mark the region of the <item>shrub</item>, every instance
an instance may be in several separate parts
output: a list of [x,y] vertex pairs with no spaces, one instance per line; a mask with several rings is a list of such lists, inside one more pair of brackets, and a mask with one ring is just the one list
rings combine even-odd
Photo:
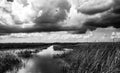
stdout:
[[12,69],[20,67],[21,61],[21,60],[14,55],[9,53],[0,52],[0,73],[5,73],[7,71],[14,70]]
[[24,51],[22,51],[17,53],[18,57],[24,58],[28,58],[32,57],[32,51],[26,50]]

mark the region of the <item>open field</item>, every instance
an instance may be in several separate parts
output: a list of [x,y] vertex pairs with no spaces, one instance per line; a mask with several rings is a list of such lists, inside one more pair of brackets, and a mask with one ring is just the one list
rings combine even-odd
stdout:
[[[1,48],[0,55],[0,73],[119,73],[120,71],[120,43],[118,42],[113,42],[115,43],[109,42],[105,43],[105,42],[103,43],[65,43],[67,44],[63,43],[45,44],[35,43],[24,44],[26,43],[20,44],[0,44],[0,50]],[[46,49],[53,44],[54,46],[54,51],[61,51],[65,49],[65,48],[70,49],[72,49],[72,51],[68,53],[65,53],[61,55],[58,54],[54,55],[51,58],[51,55],[47,55],[39,56],[36,54],[39,53]],[[30,65],[28,65],[32,62],[34,64]]]

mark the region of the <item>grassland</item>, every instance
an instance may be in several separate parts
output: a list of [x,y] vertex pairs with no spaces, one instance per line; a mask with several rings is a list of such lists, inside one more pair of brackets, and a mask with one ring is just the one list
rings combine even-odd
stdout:
[[[0,50],[1,48],[0,55],[0,73],[5,73],[7,72],[12,73],[17,73],[18,68],[19,70],[23,65],[22,59],[30,59],[28,58],[32,57],[32,53],[36,53],[43,49],[44,49],[51,45],[55,45],[55,50],[61,50],[61,48],[65,48],[72,49],[74,50],[68,54],[64,54],[58,57],[60,58],[60,59],[65,61],[66,62],[60,65],[62,65],[61,70],[62,72],[60,73],[120,73],[120,43],[118,42],[106,42],[102,43],[69,43],[64,44],[66,43],[43,44],[42,45],[38,43],[37,44],[33,43],[35,44],[0,44]],[[28,46],[25,46],[26,45]]]

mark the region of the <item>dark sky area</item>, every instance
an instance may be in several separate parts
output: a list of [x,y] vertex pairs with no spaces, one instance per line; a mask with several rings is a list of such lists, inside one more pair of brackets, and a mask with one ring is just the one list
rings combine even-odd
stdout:
[[99,0],[101,1],[93,0],[2,0],[0,3],[0,32],[1,34],[8,33],[28,32],[42,32],[44,31],[48,32],[53,31],[74,31],[78,33],[86,33],[86,31],[91,30],[89,31],[94,31],[99,28],[107,28],[112,27],[116,29],[116,30],[120,28],[120,1],[118,0]]

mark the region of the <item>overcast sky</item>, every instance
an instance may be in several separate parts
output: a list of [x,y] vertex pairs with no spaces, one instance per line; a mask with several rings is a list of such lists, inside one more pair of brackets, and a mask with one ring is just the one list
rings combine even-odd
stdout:
[[119,25],[120,19],[120,1],[118,0],[0,0],[0,34],[13,33],[24,33],[43,32],[47,32],[66,31],[72,31],[72,33],[82,34],[86,34],[88,31],[102,33],[106,34],[109,32],[119,32],[120,24]]

